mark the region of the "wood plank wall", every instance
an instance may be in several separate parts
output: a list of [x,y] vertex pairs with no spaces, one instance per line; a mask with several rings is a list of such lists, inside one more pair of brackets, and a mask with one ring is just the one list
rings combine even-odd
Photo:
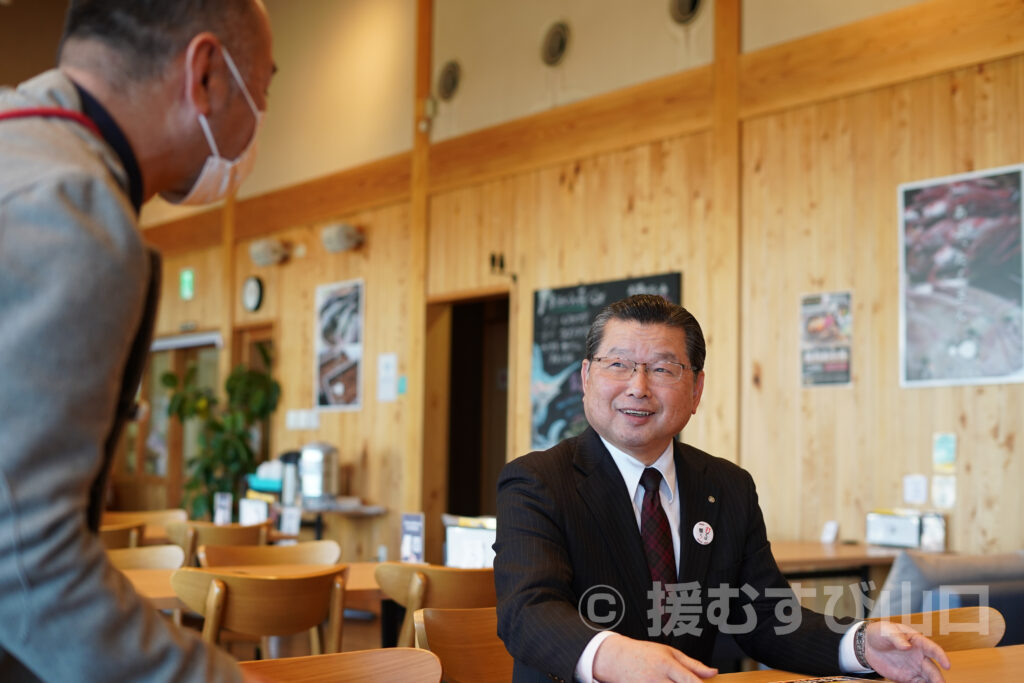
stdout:
[[[949,527],[953,548],[986,551],[1023,547],[1024,506],[1016,492],[1024,480],[1024,455],[1018,437],[1024,424],[1024,384],[902,390],[898,385],[899,261],[897,246],[897,185],[908,181],[1022,162],[1024,153],[1019,123],[1024,99],[1024,57],[1013,57],[746,121],[743,131],[743,314],[744,327],[742,412],[743,462],[759,484],[769,530],[790,538],[813,538],[827,519],[837,519],[847,535],[861,533],[865,511],[900,503],[902,475],[931,472],[932,432],[955,432],[958,436],[957,508]],[[802,293],[852,290],[854,337],[852,351],[853,382],[851,388],[800,388],[798,302]]]
[[[687,441],[749,467],[758,483],[772,538],[813,539],[826,519],[839,519],[843,537],[862,538],[864,511],[899,504],[902,474],[930,471],[930,442],[933,431],[956,431],[960,444],[956,508],[950,514],[951,547],[962,552],[997,552],[1024,547],[1024,504],[1015,491],[1024,481],[1022,385],[903,390],[897,384],[898,319],[896,186],[901,182],[1019,162],[1024,158],[1024,1],[978,0],[968,8],[957,0],[929,0],[900,11],[730,60],[730,66],[704,67],[429,147],[427,217],[412,219],[408,157],[395,157],[355,170],[237,204],[235,302],[242,279],[256,270],[247,257],[247,239],[272,233],[306,247],[306,256],[259,272],[267,284],[267,304],[257,316],[235,308],[236,325],[274,323],[284,395],[272,450],[277,452],[316,437],[339,445],[343,460],[361,464],[357,492],[392,512],[362,532],[357,559],[373,555],[379,541],[397,550],[398,514],[408,509],[419,476],[431,495],[438,472],[408,473],[408,449],[422,441],[422,418],[406,419],[402,403],[378,404],[375,399],[375,362],[366,363],[362,412],[322,415],[321,429],[311,434],[283,430],[284,411],[311,406],[313,299],[315,285],[357,276],[367,279],[367,360],[381,352],[408,349],[409,320],[424,320],[422,291],[434,303],[507,292],[510,298],[510,459],[528,450],[532,298],[534,289],[681,269],[684,302],[701,320],[708,338],[708,382],[701,409],[686,431]],[[853,387],[804,390],[799,386],[797,346],[799,294],[851,288],[854,305]],[[171,254],[168,270],[185,261],[220,268],[220,248],[199,227],[216,221],[201,214],[193,224],[161,227],[146,233]],[[318,221],[341,217],[367,227],[367,247],[352,254],[326,255],[319,244]],[[739,215],[738,233],[729,233],[714,194],[728,184],[728,166],[738,169]],[[425,281],[412,282],[413,223],[429,225]],[[184,309],[166,298],[160,330],[175,330]],[[721,161],[730,132],[721,122],[739,116],[739,149]],[[505,252],[507,273],[495,276],[485,264],[492,250]],[[884,34],[884,61],[860,48]],[[217,328],[221,300],[204,304],[212,317],[202,325]],[[722,96],[722,82],[738,84],[735,103]],[[436,392],[428,386],[427,412]]]

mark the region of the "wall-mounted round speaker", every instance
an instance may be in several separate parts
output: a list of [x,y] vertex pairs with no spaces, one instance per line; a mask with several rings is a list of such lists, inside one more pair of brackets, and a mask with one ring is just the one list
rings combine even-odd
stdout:
[[675,22],[682,24],[687,24],[693,21],[702,5],[701,0],[670,0],[669,5],[670,15]]
[[555,22],[548,30],[543,40],[541,48],[541,57],[543,62],[550,66],[554,66],[560,63],[563,59],[568,49],[570,37],[570,30],[568,24],[564,22]]
[[461,78],[461,69],[459,63],[454,60],[449,60],[442,68],[438,77],[437,86],[438,97],[442,100],[447,101],[451,100],[454,96],[459,86]]

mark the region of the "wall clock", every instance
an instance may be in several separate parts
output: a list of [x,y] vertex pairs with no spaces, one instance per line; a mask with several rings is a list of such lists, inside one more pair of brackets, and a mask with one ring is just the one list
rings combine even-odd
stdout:
[[263,298],[263,281],[257,276],[250,276],[244,282],[241,293],[242,297],[242,303],[245,310],[252,312],[256,311],[260,308]]

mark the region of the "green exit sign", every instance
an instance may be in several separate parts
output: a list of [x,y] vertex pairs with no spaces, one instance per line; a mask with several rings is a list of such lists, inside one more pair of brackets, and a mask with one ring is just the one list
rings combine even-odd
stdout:
[[181,270],[179,274],[179,288],[180,298],[185,301],[191,301],[194,297],[194,270],[190,268],[186,268]]

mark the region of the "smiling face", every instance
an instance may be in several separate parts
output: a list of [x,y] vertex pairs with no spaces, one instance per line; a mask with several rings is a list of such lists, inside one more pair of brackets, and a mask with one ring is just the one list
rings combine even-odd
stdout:
[[[703,370],[695,375],[688,368],[677,383],[669,385],[652,384],[640,366],[627,381],[614,380],[604,376],[589,360],[584,360],[581,371],[584,393],[583,404],[588,423],[603,437],[618,448],[647,465],[656,461],[675,435],[683,429],[700,402],[704,380]],[[642,324],[634,321],[611,318],[606,324],[596,357],[613,356],[644,363],[665,360],[691,365],[686,349],[686,338],[683,329],[662,324]]]

